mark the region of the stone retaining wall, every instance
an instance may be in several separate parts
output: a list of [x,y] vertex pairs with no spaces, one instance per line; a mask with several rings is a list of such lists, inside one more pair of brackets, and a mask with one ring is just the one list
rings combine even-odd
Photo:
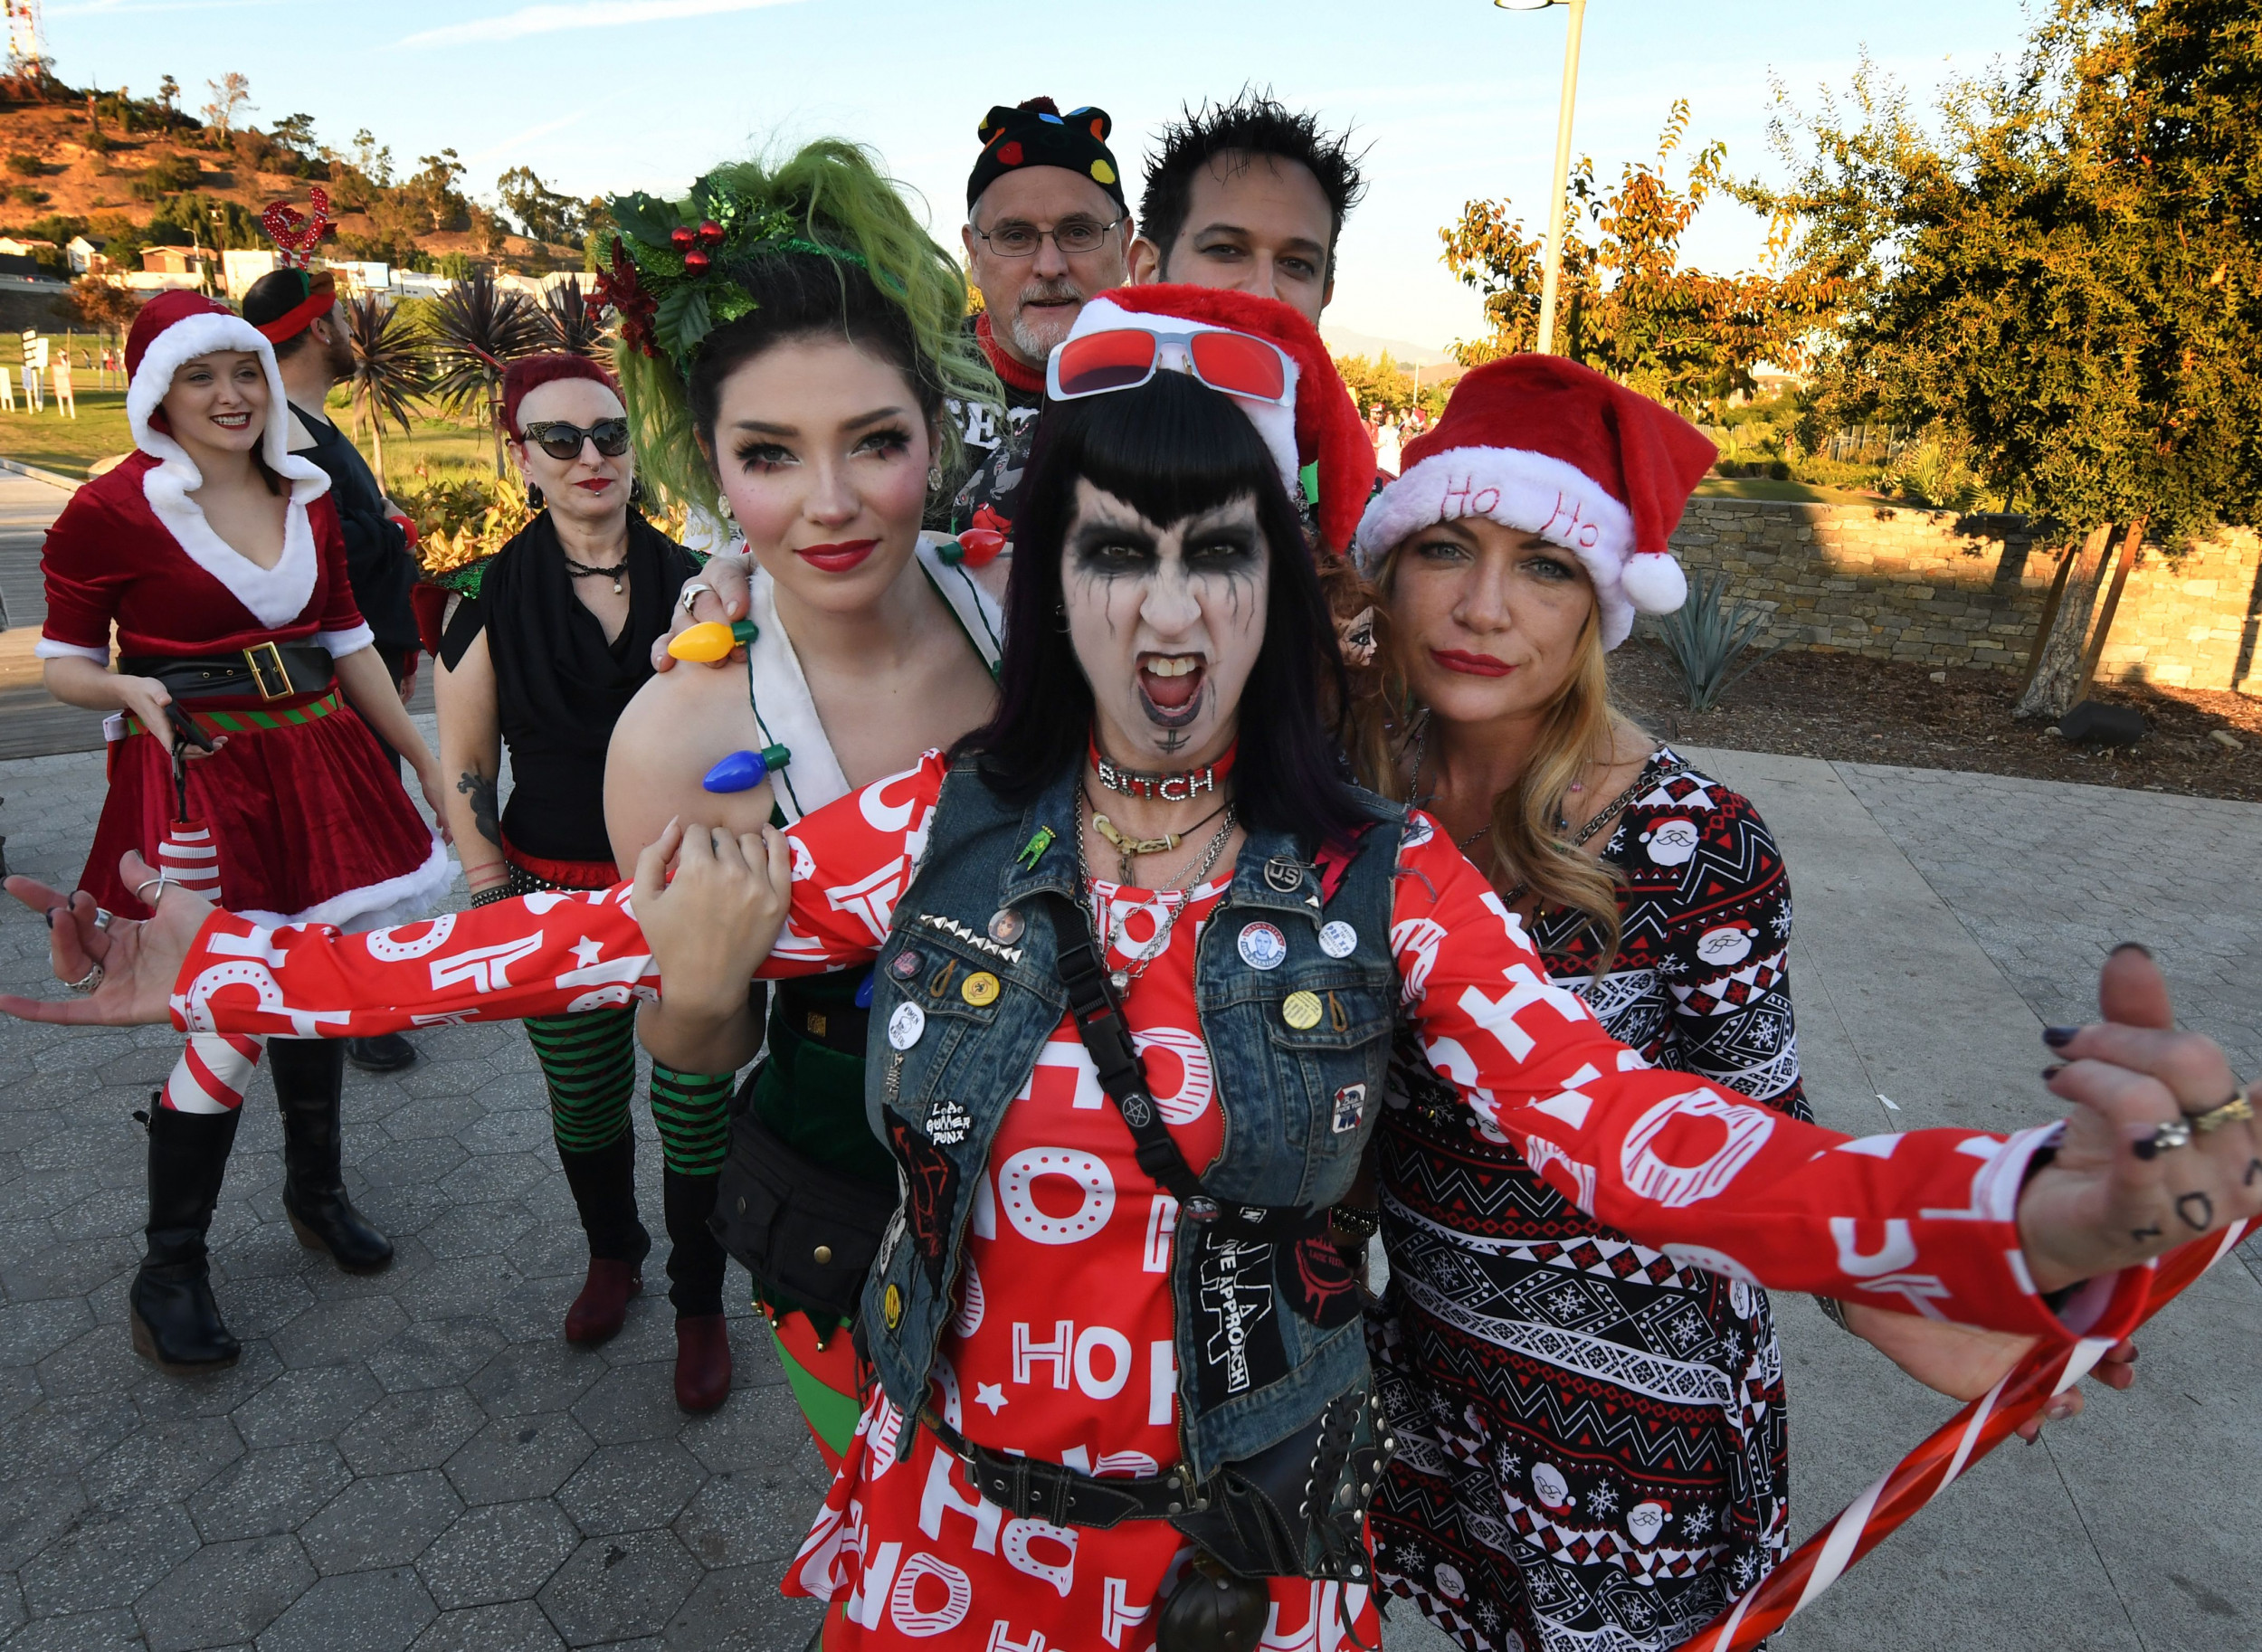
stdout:
[[[1788,638],[1786,646],[1954,666],[2017,670],[2024,667],[2062,548],[2037,545],[2019,517],[1986,517],[1887,506],[1852,507],[1700,497],[1691,501],[1672,546],[1692,574],[1725,570],[1733,598],[1770,607],[1776,616],[1766,634]],[[2262,536],[2233,528],[2172,559],[2153,544],[2143,546],[2123,594],[2099,673],[2103,679],[2262,694]]]

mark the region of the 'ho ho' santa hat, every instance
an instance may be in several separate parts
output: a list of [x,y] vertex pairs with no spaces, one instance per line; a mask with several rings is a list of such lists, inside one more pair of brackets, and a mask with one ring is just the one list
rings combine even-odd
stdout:
[[1174,283],[1155,283],[1113,289],[1086,302],[1069,337],[1126,328],[1159,333],[1221,329],[1253,335],[1277,346],[1290,358],[1293,409],[1233,397],[1255,425],[1278,466],[1292,499],[1300,498],[1300,468],[1316,461],[1318,477],[1317,526],[1324,548],[1335,553],[1346,552],[1377,473],[1374,454],[1353,400],[1315,326],[1299,311],[1284,302],[1242,292]]
[[1517,355],[1487,364],[1461,378],[1437,425],[1404,448],[1404,472],[1369,503],[1357,530],[1354,553],[1360,569],[1369,573],[1405,536],[1437,521],[1478,517],[1537,536],[1576,554],[1593,582],[1606,648],[1615,648],[1630,634],[1635,612],[1664,613],[1678,608],[1687,596],[1687,581],[1667,544],[1691,492],[1717,456],[1714,443],[1672,411],[1573,361],[1553,356]]

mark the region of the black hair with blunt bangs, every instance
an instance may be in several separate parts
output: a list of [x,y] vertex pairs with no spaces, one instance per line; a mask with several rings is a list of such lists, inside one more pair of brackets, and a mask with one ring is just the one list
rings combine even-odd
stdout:
[[1046,406],[1012,513],[1015,546],[1007,598],[998,709],[991,721],[961,740],[952,755],[976,754],[984,783],[1008,802],[1025,804],[1085,757],[1095,710],[1090,687],[1061,621],[1064,545],[1076,514],[1076,482],[1086,479],[1163,526],[1252,495],[1268,549],[1268,628],[1239,707],[1233,793],[1239,818],[1250,829],[1293,832],[1308,846],[1347,839],[1377,817],[1345,774],[1338,740],[1323,724],[1319,707],[1349,700],[1336,633],[1300,524],[1270,452],[1246,415],[1224,395],[1182,374],[1164,371],[1136,388]]

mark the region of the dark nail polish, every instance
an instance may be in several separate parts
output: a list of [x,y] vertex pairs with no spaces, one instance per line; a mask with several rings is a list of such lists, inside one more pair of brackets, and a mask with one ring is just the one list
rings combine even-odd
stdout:
[[2067,1063],[2059,1063],[2046,1068],[2040,1070],[2040,1077],[2046,1084],[2066,1069]]
[[2132,1150],[2136,1157],[2143,1161],[2149,1162],[2156,1157],[2160,1150],[2156,1143],[2148,1137],[2137,1141],[2132,1144]]
[[2129,941],[2125,941],[2116,945],[2112,950],[2115,955],[2125,951],[2134,951],[2140,954],[2148,959],[2153,956],[2149,948],[2139,943]]
[[2052,1049],[2061,1049],[2069,1044],[2081,1030],[2078,1027],[2046,1027],[2041,1033],[2042,1040]]
[[44,913],[46,925],[49,929],[52,929],[59,908],[51,908]]

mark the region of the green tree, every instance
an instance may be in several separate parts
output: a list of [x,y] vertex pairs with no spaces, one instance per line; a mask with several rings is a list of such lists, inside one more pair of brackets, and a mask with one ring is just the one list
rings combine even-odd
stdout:
[[131,290],[98,276],[89,275],[79,278],[72,285],[70,300],[72,311],[81,324],[100,337],[123,337],[139,309],[141,300]]
[[252,110],[248,78],[240,72],[229,71],[219,80],[206,81],[213,99],[202,110],[208,125],[215,128],[223,139],[230,138],[236,116]]
[[382,439],[386,418],[395,421],[404,436],[410,433],[410,400],[424,392],[428,380],[427,350],[408,319],[379,295],[364,292],[350,299],[347,307],[347,330],[356,362],[348,382],[357,431],[366,420],[373,439],[373,465],[381,490],[387,487]]
[[502,174],[497,183],[497,196],[505,211],[517,219],[529,238],[546,243],[580,245],[582,238],[583,206],[578,201],[548,189],[530,168],[519,166]]
[[419,170],[401,186],[415,199],[421,210],[430,218],[430,229],[435,233],[459,227],[468,217],[470,203],[456,186],[467,169],[451,147],[419,158]]
[[[1750,192],[1754,203],[1797,224],[1801,259],[1844,281],[1850,295],[1844,328],[1821,366],[1819,403],[1828,422],[1860,418],[1939,424],[1966,440],[1975,469],[2065,550],[2018,714],[2059,717],[2085,689],[2101,653],[2119,589],[2146,533],[2172,546],[2220,521],[2254,518],[2262,394],[2250,359],[2262,283],[2251,90],[2262,76],[2262,43],[2248,0],[2066,0],[2036,28],[2022,63],[1956,82],[1944,98],[1936,137],[1912,119],[1904,92],[1865,62],[1842,105],[1827,95],[1811,117],[1786,109],[1776,140],[1795,167],[1788,190]],[[2116,527],[2121,546],[2105,614],[2091,625]]]
[[[1766,360],[1796,371],[1803,363],[1811,333],[1829,321],[1842,296],[1834,284],[1801,265],[1773,274],[1715,275],[1681,265],[1679,243],[1706,202],[1728,189],[1724,144],[1707,143],[1690,158],[1683,185],[1676,188],[1668,170],[1686,139],[1690,106],[1682,99],[1671,106],[1654,160],[1627,164],[1614,190],[1601,191],[1590,157],[1582,157],[1568,176],[1554,349],[1682,411],[1695,413],[1737,390],[1753,390],[1751,368]],[[1535,347],[1544,273],[1544,235],[1528,233],[1502,201],[1468,203],[1459,222],[1440,232],[1448,269],[1483,295],[1490,337],[1457,345],[1453,354],[1467,366]]]
[[299,153],[302,157],[312,158],[318,155],[319,148],[314,136],[314,117],[305,113],[294,113],[277,122],[270,128],[268,136],[277,143]]
[[492,429],[495,474],[501,477],[504,468],[499,413],[500,376],[508,361],[543,348],[546,340],[539,316],[520,293],[499,289],[486,269],[476,268],[431,304],[426,315],[436,373],[431,390],[452,411],[480,411]]
[[180,90],[179,85],[175,77],[168,74],[161,78],[158,98],[168,121],[174,111]]

